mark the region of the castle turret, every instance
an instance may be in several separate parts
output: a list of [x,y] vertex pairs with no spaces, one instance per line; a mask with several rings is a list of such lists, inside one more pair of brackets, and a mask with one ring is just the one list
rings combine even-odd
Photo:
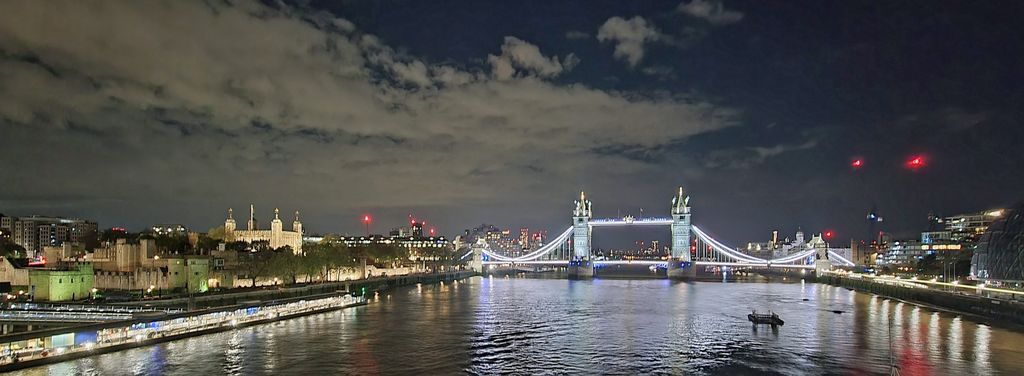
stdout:
[[228,212],[228,216],[226,220],[225,221],[224,227],[225,233],[229,233],[234,231],[236,228],[236,223],[234,219],[233,218],[233,209],[229,207]]
[[228,212],[228,216],[225,221],[224,228],[224,241],[229,242],[234,241],[234,233],[236,229],[236,222],[233,218],[233,209],[229,207]]
[[295,219],[293,222],[292,227],[292,231],[296,232],[297,233],[301,236],[303,233],[302,228],[302,224],[300,221],[299,216],[299,212],[297,209],[295,212]]

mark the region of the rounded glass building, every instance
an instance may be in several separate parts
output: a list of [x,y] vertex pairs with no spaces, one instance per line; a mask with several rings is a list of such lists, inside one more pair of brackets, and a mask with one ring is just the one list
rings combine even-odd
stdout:
[[979,280],[990,281],[998,281],[1006,283],[1024,283],[1024,203],[1016,205],[1008,210],[1005,215],[992,223],[981,237],[971,261],[971,276]]

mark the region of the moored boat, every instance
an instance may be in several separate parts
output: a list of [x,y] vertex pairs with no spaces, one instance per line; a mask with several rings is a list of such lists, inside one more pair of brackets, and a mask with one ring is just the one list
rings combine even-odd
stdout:
[[774,312],[770,312],[767,314],[760,314],[754,311],[750,314],[748,314],[748,320],[756,324],[766,324],[774,326],[779,326],[784,325],[784,321]]

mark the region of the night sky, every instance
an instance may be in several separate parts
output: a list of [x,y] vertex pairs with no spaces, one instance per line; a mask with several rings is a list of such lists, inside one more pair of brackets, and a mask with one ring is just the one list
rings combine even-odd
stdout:
[[[308,232],[362,233],[361,215],[373,214],[375,233],[403,224],[410,213],[449,235],[481,223],[559,230],[569,225],[573,199],[585,189],[598,217],[629,214],[666,215],[676,186],[683,185],[692,196],[694,222],[729,244],[766,239],[773,228],[790,235],[799,226],[810,233],[833,228],[837,238],[867,237],[866,214],[874,207],[885,220],[879,228],[911,237],[925,228],[928,211],[947,215],[1011,205],[1024,197],[1024,130],[1021,126],[1024,97],[1024,1],[717,1],[647,2],[619,1],[303,1],[298,3],[176,0],[138,2],[4,1],[0,9],[0,214],[80,216],[97,220],[102,227],[180,223],[202,230],[221,224],[229,206],[243,218],[251,201],[264,225],[278,206],[286,214],[300,209]],[[917,154],[926,164],[915,172],[903,164]],[[849,165],[857,157],[865,162],[859,171]]]

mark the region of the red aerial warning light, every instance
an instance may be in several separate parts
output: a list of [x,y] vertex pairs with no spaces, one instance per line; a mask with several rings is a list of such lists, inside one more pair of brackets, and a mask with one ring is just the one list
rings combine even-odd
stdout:
[[429,231],[429,232],[432,237],[435,233],[436,232],[435,228],[431,227]]
[[829,230],[826,230],[823,234],[823,236],[827,239],[832,239],[833,235],[834,235],[833,231]]
[[921,156],[912,156],[906,163],[907,167],[913,170],[917,170],[925,165],[925,161],[923,157]]
[[369,222],[371,221],[371,217],[368,215],[364,215],[363,220],[363,221],[368,223]]
[[856,159],[851,162],[851,167],[855,168],[853,169],[858,169],[862,167],[864,163],[862,159]]

